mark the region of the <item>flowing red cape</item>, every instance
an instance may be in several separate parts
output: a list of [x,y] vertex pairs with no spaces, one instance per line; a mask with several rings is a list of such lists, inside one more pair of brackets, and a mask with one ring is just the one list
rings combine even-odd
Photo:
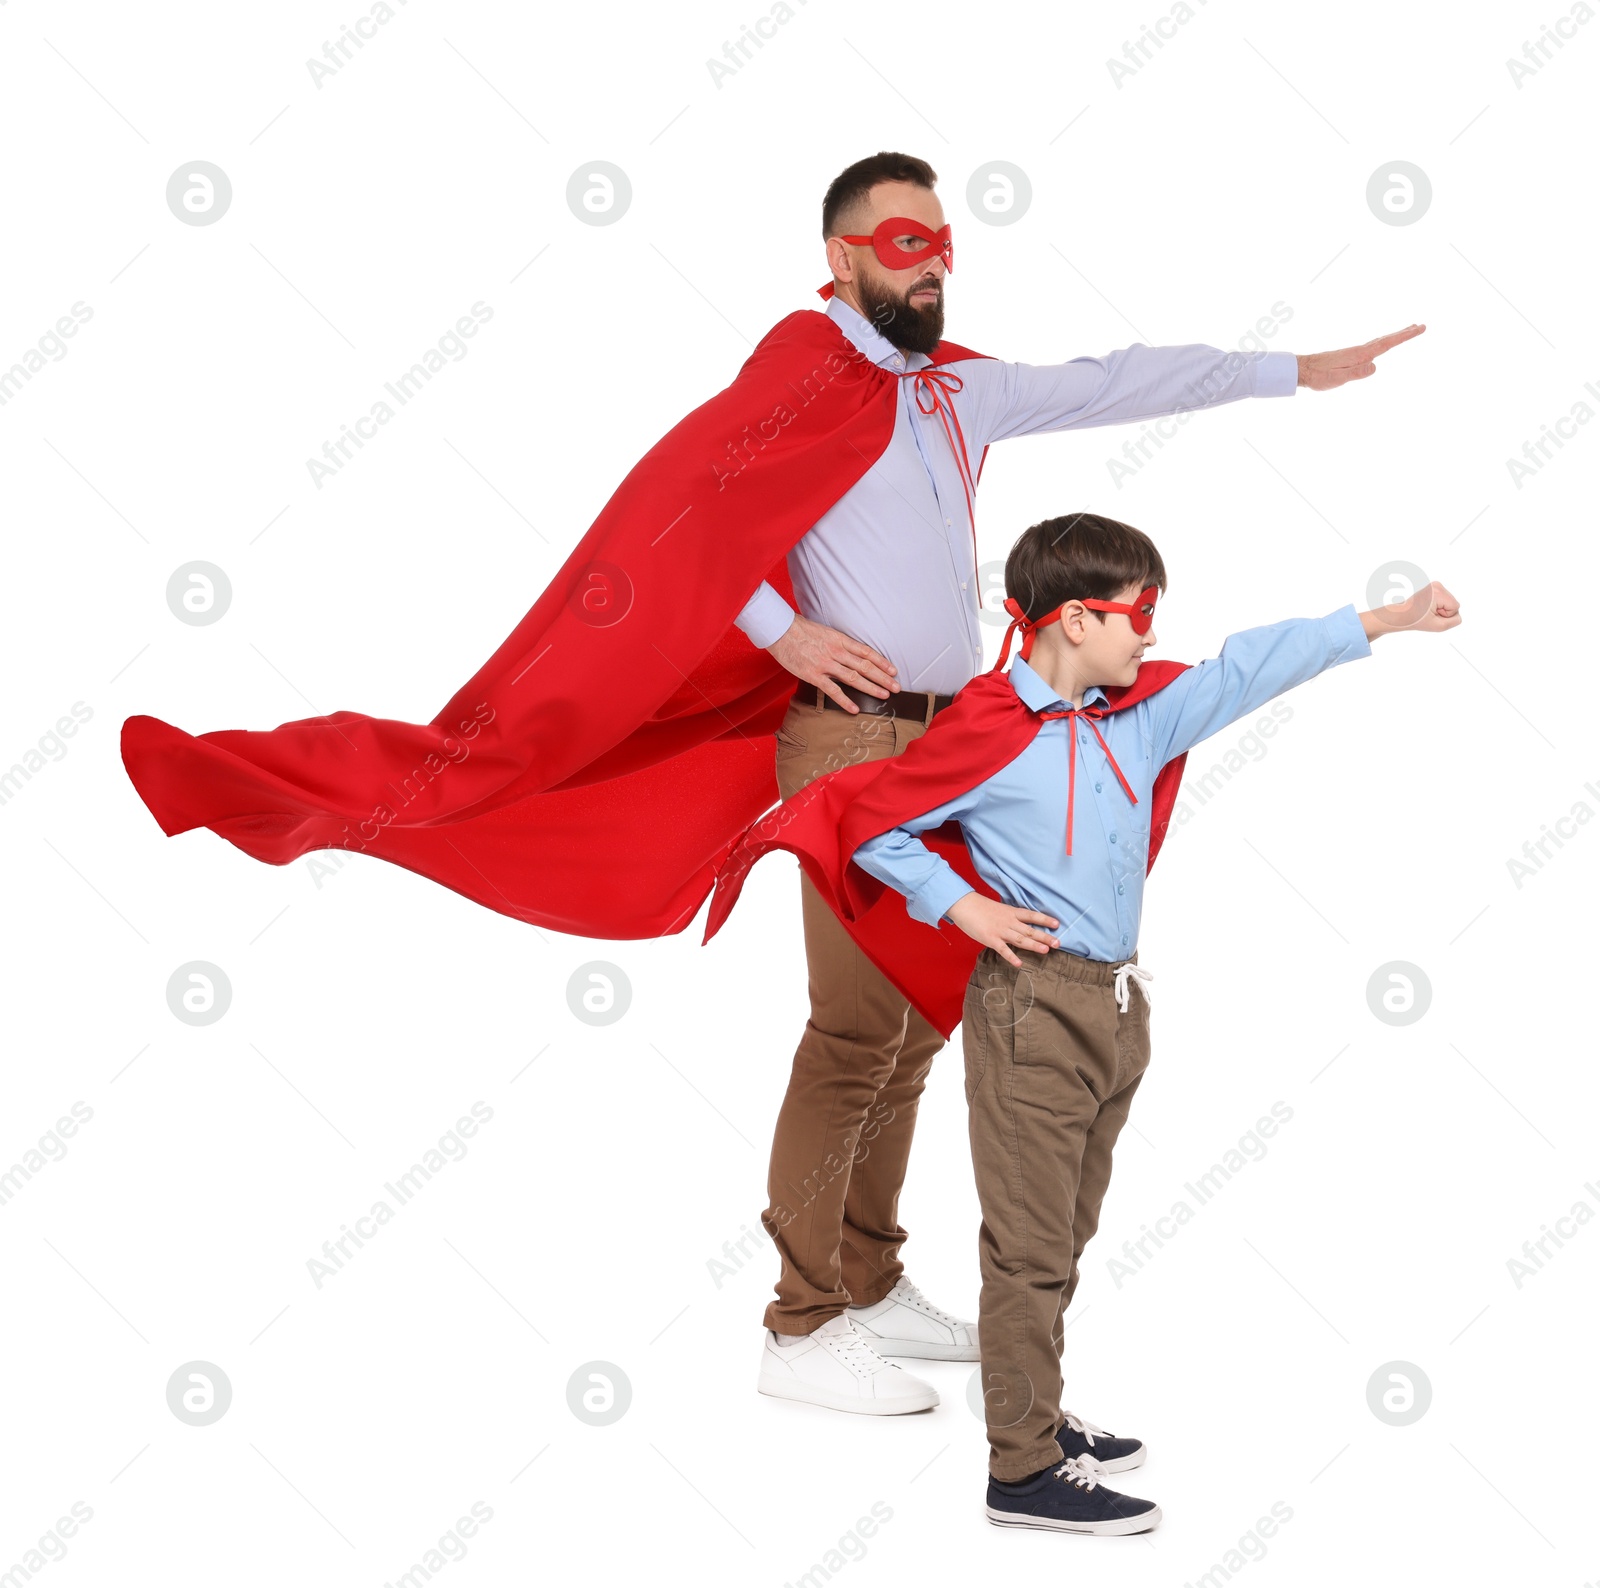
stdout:
[[[1019,698],[1008,674],[992,670],[971,681],[901,755],[846,767],[814,780],[751,826],[731,850],[719,871],[703,939],[708,942],[729,916],[751,865],[772,848],[789,850],[858,944],[925,1019],[948,1038],[961,1022],[965,990],[981,947],[946,919],[935,928],[908,915],[905,898],[851,860],[859,845],[970,790],[1008,764],[1032,742],[1043,720]],[[1153,784],[1147,873],[1164,841],[1186,759],[1186,752],[1164,763]],[[1105,690],[1107,713],[1130,707],[1168,684],[1190,664],[1172,661],[1145,660],[1133,685]],[[992,899],[999,896],[975,871],[958,822],[951,821],[920,836],[976,890]]]
[[[786,553],[883,453],[893,435],[901,380],[857,351],[829,315],[806,309],[785,317],[762,339],[729,387],[683,418],[631,470],[536,603],[474,677],[425,725],[341,711],[261,731],[227,730],[192,736],[152,716],[130,716],[122,726],[122,761],[138,793],[168,836],[205,826],[254,858],[280,866],[318,848],[356,849],[417,872],[499,912],[545,927],[613,940],[679,932],[710,892],[718,864],[740,832],[777,797],[774,735],[796,681],[732,623],[763,578],[791,599]],[[932,357],[943,365],[985,356],[944,341]]]

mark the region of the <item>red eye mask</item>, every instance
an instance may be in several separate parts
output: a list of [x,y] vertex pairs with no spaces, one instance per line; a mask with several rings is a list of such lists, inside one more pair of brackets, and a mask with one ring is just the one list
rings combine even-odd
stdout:
[[[1002,604],[1013,620],[1006,632],[1000,656],[995,669],[1002,669],[1009,654],[1013,634],[1019,630],[1022,634],[1021,657],[1025,660],[1031,656],[1034,638],[1039,628],[1059,620],[1062,608],[1058,606],[1034,620],[1028,619],[1021,606],[1014,598],[1008,596]],[[1143,589],[1136,603],[1128,604],[1083,598],[1081,605],[1094,610],[1125,613],[1129,616],[1130,625],[1136,634],[1144,635],[1151,629],[1159,585]]]
[[1142,635],[1148,632],[1152,625],[1155,604],[1160,587],[1152,586],[1143,590],[1134,605],[1087,599],[1081,602],[1087,608],[1101,611],[1124,613],[1129,616],[1131,627],[1136,634]]
[[[905,217],[893,217],[880,222],[871,235],[842,235],[842,240],[853,245],[871,245],[884,268],[896,271],[910,269],[936,256],[942,257],[947,273],[953,273],[953,243],[949,222],[933,234],[921,223]],[[923,243],[923,247],[909,251],[901,248],[894,239],[907,235]],[[824,300],[833,296],[834,290],[831,282],[817,291]]]

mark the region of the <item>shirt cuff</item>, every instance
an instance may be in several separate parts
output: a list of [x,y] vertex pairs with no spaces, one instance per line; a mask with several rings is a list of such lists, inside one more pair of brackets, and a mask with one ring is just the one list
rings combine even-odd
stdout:
[[974,890],[948,863],[938,857],[938,864],[928,879],[907,898],[907,911],[914,918],[936,927],[955,902]]
[[1258,397],[1292,396],[1298,388],[1298,355],[1285,351],[1263,352],[1255,361],[1253,396]]
[[789,628],[796,614],[794,610],[774,588],[764,582],[734,620],[755,647],[765,649],[775,643]]
[[1330,666],[1371,655],[1371,647],[1355,605],[1351,603],[1324,617],[1323,621],[1329,644]]

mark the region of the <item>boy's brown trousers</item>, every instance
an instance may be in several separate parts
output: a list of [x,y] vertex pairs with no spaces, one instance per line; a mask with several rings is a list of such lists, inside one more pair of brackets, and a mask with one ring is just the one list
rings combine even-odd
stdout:
[[1063,1316],[1077,1285],[1080,1258],[1095,1230],[1111,1170],[1112,1151],[1150,1057],[1149,1004],[1137,977],[1124,978],[1129,1008],[1120,1012],[1114,991],[1116,966],[1055,949],[1043,955],[1019,949],[1020,970],[987,947],[981,952],[965,995],[963,1022],[970,1141],[981,1211],[979,1341],[992,1477],[1017,1481],[1064,1459],[1054,1437],[1061,1425]]

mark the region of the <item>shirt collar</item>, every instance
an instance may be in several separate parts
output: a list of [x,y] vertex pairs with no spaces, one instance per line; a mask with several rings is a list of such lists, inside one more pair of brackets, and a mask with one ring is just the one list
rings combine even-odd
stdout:
[[[1055,709],[1070,709],[1070,703],[1059,697],[1031,666],[1019,656],[1010,665],[1009,676],[1017,696],[1033,711],[1038,712]],[[1091,685],[1085,691],[1083,699],[1084,706],[1106,703],[1108,698],[1099,685]]]
[[932,363],[928,355],[917,353],[905,354],[880,333],[874,325],[836,294],[828,300],[827,312],[850,342],[878,366],[899,371],[916,369]]

